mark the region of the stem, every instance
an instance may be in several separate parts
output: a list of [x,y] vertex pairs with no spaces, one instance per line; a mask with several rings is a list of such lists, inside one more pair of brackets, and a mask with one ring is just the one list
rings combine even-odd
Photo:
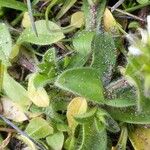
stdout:
[[102,19],[105,9],[107,0],[102,0],[100,4],[100,6],[98,6],[98,11],[96,21],[97,25],[96,23],[97,32],[99,32],[100,31],[102,27],[101,26]]
[[136,20],[143,21],[141,22],[145,22],[147,21],[139,17],[124,11],[119,9],[115,9],[115,11],[123,14],[131,17]]
[[5,132],[16,132],[16,130],[9,128],[0,128],[0,131]]
[[44,145],[42,145],[30,137],[28,134],[21,130],[14,124],[3,116],[1,115],[0,114],[0,118],[6,123],[17,131],[17,132],[31,140],[32,142],[36,144],[37,147],[41,150],[47,150],[42,146]]
[[125,0],[120,0],[111,8],[111,12],[112,12],[121,5],[124,1]]
[[94,4],[93,0],[88,0],[89,5],[92,5],[90,6],[94,5]]
[[9,132],[5,140],[1,143],[0,148],[0,150],[4,150],[8,144],[10,140],[11,136],[11,132],[10,134]]
[[3,66],[1,59],[0,62],[0,93],[2,91],[3,85],[3,77],[5,68],[4,65]]
[[38,38],[37,28],[36,30],[36,28],[34,20],[32,11],[31,2],[30,0],[27,0],[28,11],[29,13],[31,24],[32,24],[32,28]]
[[120,150],[118,149],[125,150],[126,150],[127,137],[128,135],[127,127],[123,126],[125,127],[122,127],[121,136],[120,134],[119,140],[116,146],[116,150],[117,149]]
[[91,16],[90,29],[93,31],[96,27],[96,23],[97,9],[97,5],[90,5],[90,16]]
[[24,12],[23,12],[17,16],[10,24],[13,26],[17,25],[20,20],[22,19]]
[[130,12],[132,12],[138,9],[140,9],[148,5],[150,5],[150,0],[149,2],[136,6],[126,9],[125,10],[125,11]]

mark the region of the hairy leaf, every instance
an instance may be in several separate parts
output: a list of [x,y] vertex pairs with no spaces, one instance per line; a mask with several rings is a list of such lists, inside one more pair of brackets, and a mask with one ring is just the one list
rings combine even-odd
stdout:
[[25,131],[29,134],[28,135],[35,139],[39,139],[44,138],[49,135],[53,133],[53,129],[47,121],[42,118],[38,117],[36,118],[35,118],[31,120],[30,121]]
[[48,30],[46,26],[46,21],[44,20],[39,20],[35,22],[35,24],[37,31],[38,36],[37,37],[35,33],[32,29],[32,27],[29,27],[24,30],[20,36],[17,42],[20,43],[27,42],[40,45],[45,45],[52,44],[59,41],[64,38],[64,36],[59,26],[54,23],[50,21],[48,22],[49,28],[52,30],[50,31]]
[[13,102],[18,104],[19,105],[24,109],[27,109],[28,107],[31,103],[31,101],[29,97],[28,96],[27,92],[23,86],[16,81],[5,71],[4,73],[3,82],[3,89],[6,94]]
[[10,64],[9,63],[8,61],[10,53],[11,53],[12,49],[12,42],[10,34],[7,27],[4,23],[0,23],[0,60],[2,60],[2,63],[6,65]]
[[98,74],[96,70],[92,68],[74,68],[76,69],[71,69],[63,72],[57,79],[55,83],[56,86],[64,90],[72,92],[72,93],[80,95],[86,98],[91,101],[93,101],[99,103],[103,103],[104,99],[103,94],[103,89],[101,81],[99,78]]
[[105,150],[107,147],[107,138],[105,128],[102,124],[95,119],[92,119],[91,122],[89,122],[83,125],[83,127],[81,127],[80,134],[76,142],[75,147],[76,150],[87,150],[85,149],[92,150]]
[[114,68],[116,61],[116,50],[114,42],[112,36],[107,33],[101,33],[103,34],[99,34],[95,35],[93,42],[93,48],[92,46],[93,52],[93,58],[92,67],[96,68],[101,76],[104,82],[108,83],[110,81],[112,73],[112,69]]
[[49,146],[54,150],[61,150],[63,146],[64,140],[64,136],[62,132],[58,132],[52,135],[47,137],[46,140]]

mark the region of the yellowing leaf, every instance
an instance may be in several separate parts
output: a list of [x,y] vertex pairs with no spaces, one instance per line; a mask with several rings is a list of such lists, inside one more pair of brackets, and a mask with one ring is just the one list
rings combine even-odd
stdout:
[[7,118],[17,122],[21,122],[26,120],[28,119],[24,113],[23,112],[23,111],[20,106],[15,103],[10,99],[5,97],[6,98],[2,98],[1,101],[3,108],[3,115]]
[[79,97],[77,97],[73,99],[69,104],[67,108],[67,118],[69,126],[72,131],[73,133],[78,123],[75,121],[74,116],[85,113],[87,109],[87,102],[85,98]]
[[35,88],[34,85],[33,81],[35,76],[35,74],[32,74],[29,79],[28,84],[28,95],[33,103],[39,107],[45,107],[49,106],[49,97],[45,89],[42,87]]
[[141,128],[137,128],[133,131],[129,132],[129,137],[132,144],[135,150],[149,150],[150,148],[150,129],[148,128],[143,128],[139,127]]
[[118,29],[117,30],[118,26],[117,28],[117,23],[115,19],[112,14],[108,8],[106,8],[104,14],[103,18],[104,26],[105,31],[109,32],[113,32],[113,33],[117,31]]
[[71,16],[71,26],[73,26],[77,28],[79,28],[83,26],[84,24],[84,13],[80,11],[79,11],[75,13]]
[[22,26],[25,28],[32,26],[31,25],[30,17],[28,12],[25,12],[23,16],[22,22]]
[[16,44],[14,46],[13,44],[12,50],[9,57],[11,59],[15,58],[18,54],[20,49],[20,45]]

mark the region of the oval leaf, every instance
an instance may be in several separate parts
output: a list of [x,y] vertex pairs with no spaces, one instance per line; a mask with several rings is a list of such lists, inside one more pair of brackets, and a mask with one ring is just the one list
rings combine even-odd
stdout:
[[84,24],[84,13],[80,11],[79,11],[75,13],[71,16],[71,26],[73,26],[77,28],[81,28]]
[[103,20],[104,22],[104,27],[107,32],[116,33],[114,34],[118,33],[119,33],[119,32],[116,20],[115,19],[112,14],[108,8],[105,9]]
[[43,87],[39,87],[35,88],[34,83],[34,79],[36,76],[36,74],[32,74],[29,79],[28,86],[28,94],[32,102],[39,107],[45,107],[49,106],[49,97],[46,91]]
[[16,81],[5,71],[4,73],[3,82],[3,89],[7,96],[15,103],[16,103],[24,109],[27,109],[28,107],[31,103],[30,98],[28,96],[27,92],[22,85],[21,85]]
[[42,119],[44,118],[37,117],[37,118],[32,119],[29,123],[25,131],[27,131],[25,132],[29,134],[28,135],[35,139],[39,139],[44,138],[49,135],[53,133],[53,129],[46,120]]
[[28,12],[25,12],[23,16],[22,22],[22,26],[25,28],[30,27],[31,26],[31,22],[30,17]]
[[94,118],[97,110],[97,108],[94,108],[89,111],[83,114],[76,115],[75,117],[74,117],[77,122],[82,124],[87,122],[91,121],[92,118]]
[[148,128],[143,128],[139,127],[134,130],[129,132],[129,138],[135,150],[149,150],[150,146],[150,129]]
[[95,35],[94,39],[93,40],[93,48],[92,46],[93,52],[93,56],[92,67],[97,69],[102,78],[104,82],[109,83],[111,79],[112,74],[112,70],[116,63],[116,48],[114,42],[114,41],[111,35],[105,32],[105,33]]
[[10,34],[7,27],[4,23],[0,23],[0,61],[1,59],[3,63],[7,65],[8,65],[8,62],[9,56],[12,50],[12,42]]
[[4,97],[6,98],[2,98],[1,101],[1,102],[3,106],[3,115],[7,118],[17,122],[21,122],[27,120],[28,120],[27,116],[25,115],[22,109],[23,108],[21,108],[15,103],[11,101],[13,100],[9,100],[11,99]]
[[48,22],[49,26],[49,29],[50,27],[51,31],[48,30],[46,26],[46,21],[44,20],[38,20],[40,21],[36,21],[35,24],[37,31],[38,36],[37,37],[35,33],[32,29],[32,27],[29,27],[25,29],[19,38],[17,42],[19,43],[26,42],[27,42],[40,45],[46,45],[58,42],[59,41],[64,38],[64,36],[59,26],[54,23],[50,21]]
[[77,125],[77,123],[74,118],[76,114],[77,115],[82,114],[86,112],[87,108],[87,104],[86,99],[85,99],[81,97],[77,97],[73,99],[69,104],[67,108],[67,118],[70,129],[74,132],[75,129]]
[[113,107],[115,108],[108,107],[107,111],[108,111],[113,118],[113,119],[128,123],[139,124],[149,124],[150,122],[150,113],[148,112],[146,113],[142,112],[144,113],[139,113],[137,110],[132,107],[128,107],[128,109],[124,108],[119,108]]
[[105,127],[101,124],[100,123],[100,122],[95,119],[92,119],[91,121],[85,124],[81,127],[80,134],[76,142],[75,147],[74,149],[79,150],[106,150],[107,148],[107,137]]
[[63,146],[64,140],[64,136],[62,132],[58,132],[52,135],[47,137],[46,140],[49,146],[54,150],[61,150]]
[[27,9],[26,5],[22,2],[14,0],[0,0],[0,7],[5,7],[14,9],[22,11],[26,11]]
[[80,95],[90,100],[91,101],[102,103],[103,103],[104,99],[103,94],[103,89],[101,81],[99,78],[99,76],[96,70],[92,68],[77,68],[73,69],[70,69],[62,73],[57,79],[55,83],[55,85],[64,90],[72,92],[72,93]]

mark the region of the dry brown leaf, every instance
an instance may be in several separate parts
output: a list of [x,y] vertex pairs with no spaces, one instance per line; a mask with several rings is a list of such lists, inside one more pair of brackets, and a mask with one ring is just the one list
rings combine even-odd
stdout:
[[3,108],[3,115],[7,118],[12,120],[16,122],[21,122],[27,120],[28,120],[27,116],[26,116],[20,106],[15,103],[10,99],[6,97],[5,97],[1,99],[1,101]]
[[0,146],[0,150],[5,150],[6,147],[9,143],[11,137],[11,133],[8,133],[7,137],[2,143]]

